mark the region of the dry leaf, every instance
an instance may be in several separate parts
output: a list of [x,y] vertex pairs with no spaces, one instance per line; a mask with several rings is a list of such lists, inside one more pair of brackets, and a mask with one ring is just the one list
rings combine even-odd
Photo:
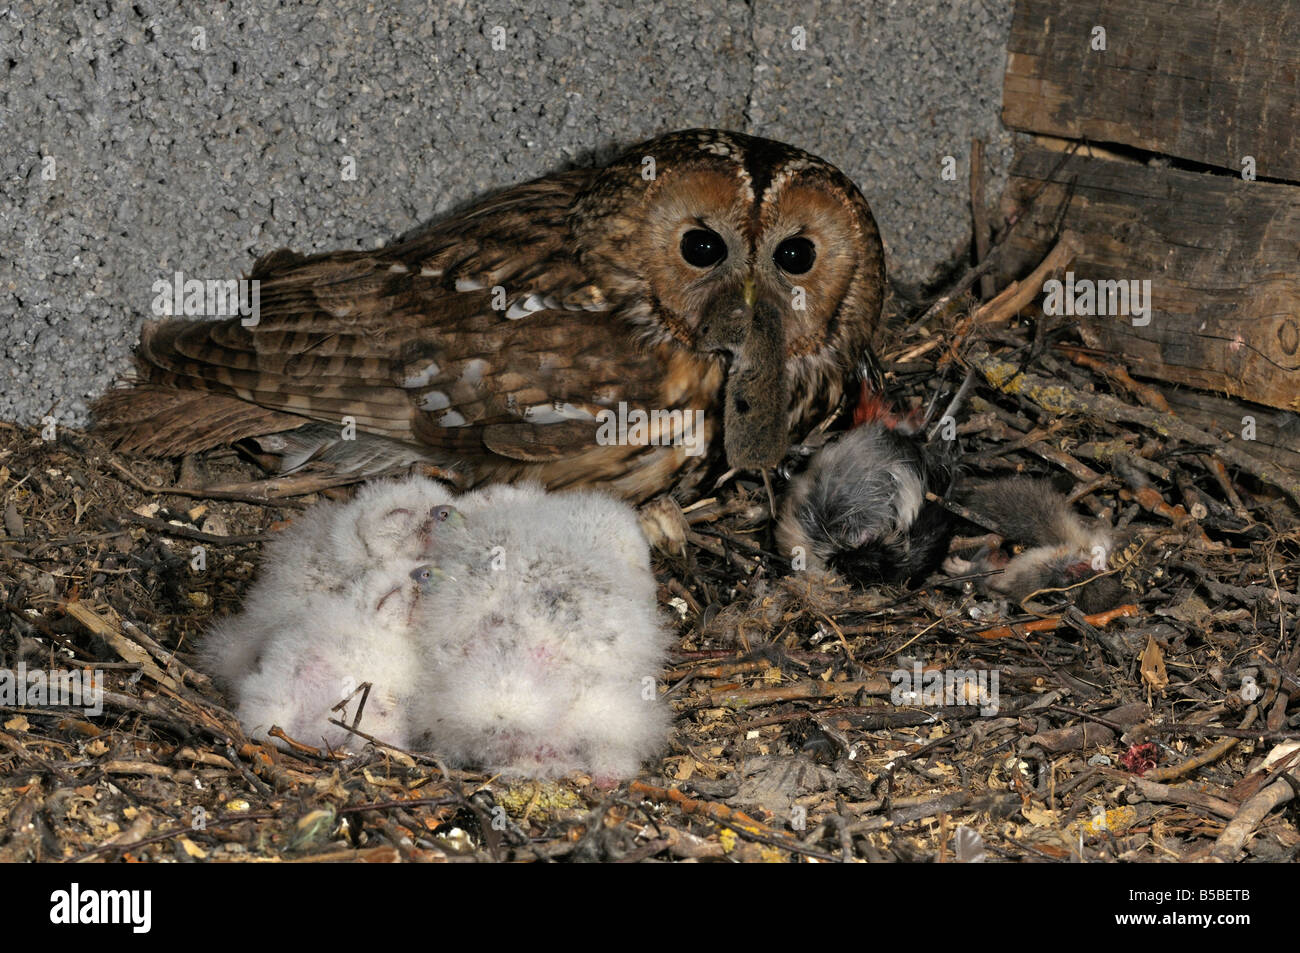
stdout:
[[197,859],[205,859],[209,854],[187,837],[183,836],[178,840],[189,857]]
[[1033,826],[1050,830],[1059,830],[1059,819],[1056,811],[1044,809],[1040,809],[1031,805],[1020,810],[1022,814]]
[[1142,654],[1141,659],[1140,669],[1143,680],[1149,687],[1162,692],[1168,685],[1168,680],[1163,653],[1153,637],[1149,635],[1147,645]]

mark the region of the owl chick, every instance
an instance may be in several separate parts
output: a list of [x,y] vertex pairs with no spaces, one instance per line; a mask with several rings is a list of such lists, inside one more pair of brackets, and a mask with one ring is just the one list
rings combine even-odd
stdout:
[[436,553],[436,532],[445,521],[460,519],[449,491],[435,481],[418,477],[402,481],[379,481],[364,486],[350,503],[323,502],[308,509],[265,548],[259,577],[247,595],[242,612],[218,624],[207,636],[200,648],[200,668],[214,675],[220,685],[227,689],[257,665],[263,647],[285,624],[286,615],[309,600],[332,596],[347,605],[359,580],[397,560],[412,566]]
[[782,504],[776,530],[777,551],[811,569],[830,569],[860,584],[907,581],[939,567],[953,530],[946,509],[926,499],[926,492],[944,493],[950,481],[950,469],[926,444],[915,426],[896,418],[880,398],[874,397],[864,401],[855,417],[857,425],[820,449],[812,458],[806,469],[791,480]]
[[1122,590],[1113,575],[1091,578],[1107,569],[1114,544],[1113,533],[1100,523],[1087,524],[1075,514],[1064,497],[1045,480],[1023,477],[1013,477],[993,481],[970,492],[964,502],[973,512],[989,518],[1009,542],[1029,547],[1009,558],[1001,549],[986,547],[970,560],[951,556],[944,567],[952,574],[987,573],[978,583],[987,594],[1004,597],[1018,603],[1043,589],[1068,589],[1084,612],[1096,612],[1116,604]]
[[405,564],[398,563],[390,571],[372,573],[342,596],[317,594],[286,608],[275,632],[263,645],[255,668],[233,682],[237,718],[251,737],[265,740],[272,725],[278,725],[292,738],[303,743],[358,750],[366,743],[358,736],[330,722],[338,719],[388,744],[403,748],[411,747],[418,733],[410,718],[420,661],[408,631],[417,589]]
[[603,779],[627,778],[664,743],[669,718],[654,685],[663,665],[667,637],[659,619],[647,547],[632,510],[605,495],[588,491],[548,494],[533,485],[469,493],[457,500],[467,519],[449,530],[447,553],[439,559],[415,611],[415,632],[422,664],[417,712],[433,748],[452,762],[510,775],[548,777],[584,769]]
[[[731,467],[765,469],[780,461],[793,431],[802,435],[839,403],[854,370],[869,354],[885,289],[882,245],[870,208],[854,184],[828,162],[782,143],[706,128],[673,133],[641,143],[604,168],[568,171],[515,186],[387,248],[303,256],[282,249],[256,262],[250,277],[259,283],[259,313],[220,320],[173,320],[145,327],[138,350],[139,384],[105,394],[94,409],[99,426],[125,450],[179,456],[252,437],[288,469],[308,463],[367,474],[412,461],[430,461],[458,472],[466,484],[534,479],[550,487],[597,486],[637,503],[724,458]],[[357,439],[343,439],[343,417],[354,419]]]

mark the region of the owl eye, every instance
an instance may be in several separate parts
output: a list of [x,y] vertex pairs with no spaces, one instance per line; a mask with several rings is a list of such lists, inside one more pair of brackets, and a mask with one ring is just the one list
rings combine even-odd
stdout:
[[785,272],[789,274],[803,274],[810,270],[816,258],[816,250],[813,242],[806,238],[797,236],[785,240],[778,245],[773,256],[774,263]]
[[709,229],[692,229],[684,234],[681,241],[681,253],[684,260],[692,266],[703,268],[711,267],[726,259],[727,251],[725,243],[719,234]]

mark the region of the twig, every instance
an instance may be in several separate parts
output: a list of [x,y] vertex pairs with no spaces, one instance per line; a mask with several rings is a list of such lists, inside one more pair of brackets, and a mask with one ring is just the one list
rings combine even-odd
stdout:
[[[984,164],[984,143],[979,139],[973,137],[971,141],[970,166],[970,196],[976,265],[985,260],[988,256],[990,236],[985,203]],[[997,289],[992,274],[986,273],[980,277],[980,296],[983,301],[993,297]]]
[[750,839],[827,861],[837,861],[835,856],[806,846],[789,835],[768,826],[744,813],[721,804],[693,799],[682,793],[679,789],[653,786],[640,781],[634,781],[629,784],[629,794],[653,800],[659,803],[669,803],[678,805],[684,813],[700,816],[725,826]]
[[124,513],[118,517],[122,521],[146,527],[164,535],[170,535],[211,545],[243,545],[264,542],[274,537],[265,533],[226,536],[216,535],[185,526],[154,518],[146,517],[133,513]]
[[1212,858],[1220,862],[1231,862],[1238,859],[1247,838],[1271,811],[1291,801],[1296,795],[1295,788],[1285,780],[1278,780],[1264,788],[1244,802],[1220,835],[1211,853]]
[[[1146,776],[1149,780],[1160,782],[1176,780],[1191,774],[1202,766],[1216,762],[1238,746],[1240,740],[1235,737],[1227,737],[1201,752],[1186,759],[1178,764],[1160,767],[1148,772]],[[1240,728],[1246,728],[1254,721],[1259,712],[1253,705],[1246,713],[1240,724]]]
[[[141,480],[122,464],[110,457],[105,457],[106,464],[135,489],[150,495],[174,495],[199,499],[216,499],[249,503],[259,505],[302,506],[306,504],[278,499],[272,499],[263,494],[219,488],[205,489],[197,489],[181,487],[152,486]],[[258,487],[257,483],[241,485],[245,487]]]
[[1103,420],[1141,425],[1167,438],[1173,438],[1194,446],[1206,447],[1215,456],[1282,490],[1296,503],[1300,503],[1300,481],[1276,465],[1259,459],[1229,443],[1224,444],[1208,433],[1186,423],[1172,414],[1166,414],[1144,407],[1134,407],[1106,394],[1083,392],[1057,379],[1050,380],[1039,375],[1020,371],[1012,364],[994,355],[982,344],[978,344],[966,354],[967,360],[981,372],[989,384],[1001,392],[1025,397],[1049,413],[1086,415]]
[[878,677],[868,681],[852,682],[827,682],[804,680],[785,686],[773,688],[711,693],[705,696],[703,704],[708,707],[747,708],[789,701],[838,696],[859,693],[870,695],[889,695],[894,687],[886,677]]
[[[1029,622],[1000,626],[973,633],[978,638],[990,641],[1007,638],[1023,638],[1026,634],[1055,631],[1064,621],[1061,615],[1033,620]],[[1135,617],[1141,614],[1139,608],[1133,604],[1127,604],[1106,611],[1082,617],[1087,623],[1096,627],[1104,627],[1116,618],[1125,617]]]

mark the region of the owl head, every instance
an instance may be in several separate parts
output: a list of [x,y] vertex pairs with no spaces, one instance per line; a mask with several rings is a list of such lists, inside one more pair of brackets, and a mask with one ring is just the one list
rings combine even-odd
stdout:
[[855,184],[830,163],[783,143],[720,130],[688,130],[648,140],[607,166],[575,204],[571,226],[582,262],[606,277],[614,293],[631,304],[627,314],[654,344],[666,343],[726,364],[722,429],[727,460],[732,467],[762,469],[775,465],[786,451],[791,430],[838,402],[845,382],[868,353],[879,318],[885,283],[882,243],[870,208]]

